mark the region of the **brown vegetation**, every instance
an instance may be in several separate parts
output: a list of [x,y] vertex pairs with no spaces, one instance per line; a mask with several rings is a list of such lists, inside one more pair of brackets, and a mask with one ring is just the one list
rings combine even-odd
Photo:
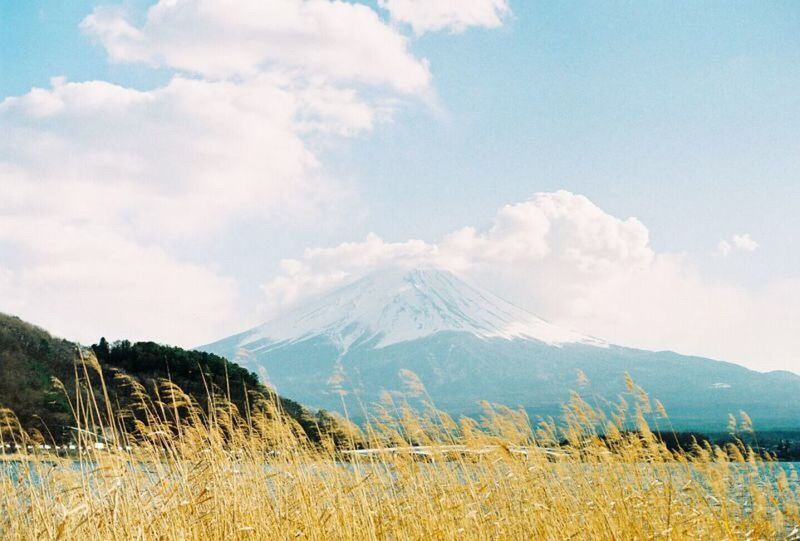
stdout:
[[[797,535],[800,518],[797,474],[762,458],[741,442],[722,448],[706,444],[671,451],[659,440],[657,427],[646,426],[644,415],[652,409],[667,423],[663,410],[629,380],[629,393],[608,414],[576,395],[564,409],[564,421],[532,424],[523,412],[486,404],[483,420],[453,419],[433,408],[413,413],[400,399],[388,396],[361,428],[342,421],[315,443],[275,402],[260,396],[241,411],[223,398],[210,396],[211,408],[203,408],[174,384],[162,380],[156,400],[129,380],[136,411],[116,411],[89,380],[103,381],[100,365],[91,356],[78,365],[77,389],[69,408],[79,425],[75,458],[62,458],[26,448],[30,441],[9,410],[1,412],[0,442],[21,445],[21,453],[0,476],[0,536],[4,539],[556,539],[780,539]],[[746,416],[737,429],[751,430]],[[425,394],[418,384],[413,392]],[[125,420],[135,418],[133,429]]]

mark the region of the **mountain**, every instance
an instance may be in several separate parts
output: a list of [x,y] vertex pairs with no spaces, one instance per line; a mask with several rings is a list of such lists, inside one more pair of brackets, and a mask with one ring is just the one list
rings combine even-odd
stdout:
[[[71,438],[70,426],[75,426],[64,390],[74,395],[75,381],[75,359],[80,346],[70,341],[54,337],[44,330],[15,317],[0,313],[0,407],[12,410],[24,428],[40,432],[46,441],[65,442]],[[111,345],[103,339],[92,347],[102,370],[114,409],[124,408],[132,399],[128,385],[113,376],[118,373],[126,374],[142,385],[156,399],[155,388],[160,380],[171,380],[203,407],[207,404],[208,388],[230,398],[241,412],[245,412],[245,394],[249,392],[267,392],[254,374],[217,355],[147,342],[118,341]],[[329,420],[313,415],[298,403],[279,397],[283,410],[300,424],[313,439],[317,436],[318,426]],[[102,397],[94,370],[90,370],[96,386],[95,397]],[[60,390],[53,384],[53,377],[64,383],[64,389]]]
[[[411,370],[419,377],[437,406],[454,414],[477,412],[479,399],[525,408],[534,415],[557,415],[572,389],[611,400],[625,392],[624,373],[629,373],[634,381],[665,404],[675,425],[685,428],[723,428],[728,414],[746,410],[761,428],[800,427],[800,376],[787,372],[759,373],[731,363],[664,352],[653,352],[619,346],[550,324],[531,313],[484,290],[468,284],[448,272],[435,269],[381,269],[305,304],[266,324],[201,348],[235,360],[249,369],[264,373],[280,392],[310,406],[341,410],[343,397],[351,412],[380,399],[381,392],[403,390],[402,370]],[[576,375],[581,369],[591,384],[579,390]]]
[[343,353],[356,344],[369,342],[377,349],[404,342],[412,341],[443,332],[463,332],[480,338],[533,339],[552,345],[575,343],[605,346],[602,341],[559,328],[492,294],[469,285],[445,271],[431,269],[421,270],[387,269],[367,276],[307,304],[283,317],[248,332],[240,345],[255,345],[247,348],[252,352],[270,344],[296,343],[317,335],[327,336]]

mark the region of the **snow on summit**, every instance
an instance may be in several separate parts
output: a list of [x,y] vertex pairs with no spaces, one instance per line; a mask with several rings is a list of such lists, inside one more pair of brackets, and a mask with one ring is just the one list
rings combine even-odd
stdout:
[[467,284],[448,271],[433,269],[404,269],[393,268],[377,271],[296,308],[285,315],[245,333],[239,345],[243,347],[256,342],[282,343],[299,341],[316,336],[327,336],[345,352],[356,341],[377,339],[376,347],[381,348],[393,344],[422,338],[442,331],[461,331],[485,338],[532,339],[553,345],[576,343],[605,346],[604,342],[553,325],[489,292]]

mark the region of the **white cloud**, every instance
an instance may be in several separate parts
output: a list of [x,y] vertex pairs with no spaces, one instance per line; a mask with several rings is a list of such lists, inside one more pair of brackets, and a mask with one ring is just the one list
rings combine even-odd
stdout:
[[236,282],[198,263],[189,263],[169,255],[170,240],[195,238],[223,230],[232,220],[294,220],[296,216],[322,215],[346,203],[347,191],[327,176],[304,140],[312,134],[355,135],[372,128],[376,112],[353,91],[266,74],[244,82],[208,81],[174,77],[166,86],[143,92],[100,81],[70,83],[55,79],[54,86],[0,101],[0,211],[0,310],[26,317],[66,336],[90,341],[100,336],[158,339],[191,346],[235,329]]
[[731,244],[726,240],[721,240],[717,245],[716,249],[715,254],[723,257],[727,257],[732,252],[733,248]]
[[104,81],[68,82],[62,77],[53,77],[50,88],[36,88],[0,103],[0,310],[15,312],[74,338],[96,339],[96,334],[162,339],[189,345],[224,334],[238,318],[233,307],[238,285],[215,270],[209,260],[192,261],[172,255],[174,245],[225,233],[231,224],[271,222],[283,225],[313,218],[315,222],[351,207],[352,191],[329,175],[311,148],[323,141],[363,134],[390,117],[403,100],[428,97],[430,82],[428,64],[410,53],[408,39],[367,6],[328,0],[237,0],[226,2],[199,0],[162,0],[148,9],[140,26],[138,16],[119,7],[99,7],[82,22],[82,30],[103,44],[110,60],[161,67],[174,72],[168,84],[143,91]]
[[478,27],[495,28],[502,25],[504,17],[511,13],[507,0],[379,0],[379,5],[389,11],[393,20],[409,24],[417,34],[434,31],[447,30],[454,32],[461,32],[470,27]]
[[213,82],[176,77],[165,86],[149,91],[138,91],[99,81],[61,84],[50,89],[35,89],[22,96],[0,101],[0,123],[6,136],[0,142],[0,189],[11,197],[0,202],[0,211],[31,212],[97,220],[99,213],[111,222],[124,222],[148,233],[198,234],[224,224],[231,218],[307,213],[338,202],[339,187],[325,175],[303,138],[308,131],[350,135],[371,129],[375,113],[351,91],[305,84],[266,74],[245,83]]
[[57,334],[90,343],[104,334],[110,338],[146,339],[193,345],[216,335],[222,327],[233,332],[240,321],[236,311],[237,289],[233,280],[197,264],[178,261],[156,246],[139,245],[102,227],[69,225],[46,218],[0,217],[0,246],[13,248],[16,258],[24,261],[14,270],[0,266],[0,309],[30,320]]
[[420,265],[431,264],[462,273],[492,277],[496,283],[519,283],[519,272],[525,275],[523,282],[546,283],[535,299],[537,305],[563,306],[564,294],[570,295],[577,289],[590,289],[596,282],[649,267],[657,256],[649,246],[648,230],[635,218],[621,220],[605,213],[583,196],[562,191],[538,194],[529,201],[505,206],[499,209],[491,226],[480,231],[472,227],[466,227],[448,234],[437,243],[414,240],[397,243],[387,243],[374,233],[367,236],[366,241],[345,243],[333,248],[315,248],[306,250],[301,260],[284,261],[284,275],[266,284],[263,288],[268,295],[268,306],[286,306],[296,294],[286,295],[291,289],[285,280],[292,276],[303,282],[320,287],[302,287],[307,292],[384,265]]
[[740,250],[750,252],[755,251],[760,245],[748,234],[742,234],[732,236],[733,246]]
[[0,194],[0,310],[20,315],[65,336],[90,341],[104,334],[110,337],[147,338],[192,346],[220,335],[223,329],[233,332],[241,322],[235,281],[199,263],[183,261],[169,254],[170,239],[194,239],[224,228],[232,220],[265,220],[320,213],[342,201],[341,190],[323,171],[303,139],[307,133],[355,134],[371,129],[375,113],[352,92],[265,74],[243,83],[215,82],[175,77],[166,86],[143,92],[100,81],[69,83],[56,79],[51,89],[38,89],[0,102]]
[[753,252],[760,246],[749,234],[745,233],[746,234],[735,234],[729,239],[724,239],[718,242],[715,254],[724,257],[728,256],[735,251]]
[[313,295],[383,265],[434,265],[448,269],[478,283],[556,323],[621,344],[650,349],[666,349],[742,362],[759,369],[797,369],[800,337],[790,323],[800,320],[800,303],[786,300],[800,298],[800,280],[780,282],[756,290],[705,281],[686,254],[657,253],[649,244],[648,228],[634,218],[621,220],[604,212],[585,197],[563,191],[535,195],[531,200],[501,208],[487,229],[466,228],[453,232],[434,243],[417,240],[389,244],[373,233],[363,242],[346,243],[332,248],[307,249],[301,259],[284,261],[282,274],[264,284],[264,316],[275,315],[305,296]]
[[119,8],[99,7],[83,21],[82,28],[86,33],[99,39],[114,62],[141,62],[156,66],[164,66],[213,78],[248,77],[275,68],[296,70],[310,77],[390,86],[405,93],[418,93],[427,89],[430,79],[428,64],[409,53],[407,38],[383,22],[375,11],[367,6],[338,1],[318,0],[234,0],[223,2],[204,0],[161,0],[148,10],[143,25],[136,26],[129,15]]

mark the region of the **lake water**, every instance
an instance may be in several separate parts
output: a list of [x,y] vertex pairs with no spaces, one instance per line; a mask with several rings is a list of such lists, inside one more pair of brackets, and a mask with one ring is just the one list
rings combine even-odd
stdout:
[[[34,483],[38,482],[42,477],[50,474],[54,471],[66,469],[77,473],[82,469],[90,475],[94,467],[93,463],[81,463],[77,461],[51,461],[45,460],[35,463],[30,463],[31,467],[29,472],[25,462],[11,460],[0,462],[0,473],[10,477],[15,482],[20,482],[29,477]],[[788,475],[795,471],[800,475],[800,462],[776,462],[768,464],[775,468],[762,468],[762,473],[764,480],[775,479],[780,469],[784,470]],[[140,472],[149,472],[148,464],[142,463]],[[349,463],[341,463],[343,468],[352,468],[355,464]],[[365,463],[358,466],[369,468],[369,464]],[[586,464],[586,467],[593,468],[598,466]],[[136,467],[131,462],[131,468]],[[732,467],[738,466],[732,463]],[[683,467],[676,464],[675,467]]]

